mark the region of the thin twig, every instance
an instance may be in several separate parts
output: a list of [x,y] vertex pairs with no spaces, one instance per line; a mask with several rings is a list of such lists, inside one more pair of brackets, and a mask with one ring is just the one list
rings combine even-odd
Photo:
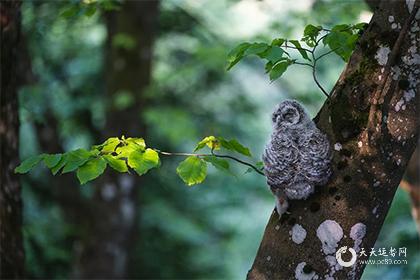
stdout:
[[265,176],[265,174],[255,166],[252,164],[241,160],[232,156],[227,155],[223,155],[215,154],[212,150],[212,153],[210,154],[204,154],[186,153],[170,152],[166,152],[155,149],[153,149],[157,152],[163,155],[172,156],[195,156],[199,157],[210,156],[214,156],[220,158],[228,158],[242,164],[252,168],[255,171],[261,175]]
[[[312,75],[314,80],[317,85],[321,90],[326,97],[329,98],[329,94],[326,91],[321,85],[318,80],[316,74],[316,62],[317,62],[313,53],[312,55],[314,62],[312,70]],[[314,47],[314,51],[315,49],[317,45]]]
[[337,47],[337,48],[331,50],[317,57],[316,60],[318,60],[327,55],[328,55],[333,52],[340,48],[341,47]]
[[296,62],[294,62],[294,64],[308,66],[312,68],[313,68],[313,65],[308,63]]
[[301,49],[306,51],[312,53],[313,51],[309,49],[301,47],[302,48],[298,48],[293,46],[289,46],[288,47],[287,42],[284,47],[287,48],[296,49],[294,50],[299,50]]

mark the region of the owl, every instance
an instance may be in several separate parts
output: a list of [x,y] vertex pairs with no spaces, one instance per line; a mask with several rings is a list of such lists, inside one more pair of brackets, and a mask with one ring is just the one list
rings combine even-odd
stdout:
[[332,173],[330,164],[332,156],[329,142],[327,136],[319,130],[300,104],[296,101],[292,100],[286,100],[279,104],[272,115],[273,131],[263,153],[264,171],[269,186],[276,199],[276,209],[280,217],[288,209],[288,199],[305,199],[314,192],[315,185],[323,185],[327,183]]

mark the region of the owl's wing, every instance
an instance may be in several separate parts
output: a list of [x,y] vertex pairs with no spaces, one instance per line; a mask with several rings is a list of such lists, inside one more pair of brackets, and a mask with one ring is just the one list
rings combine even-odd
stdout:
[[267,181],[273,192],[273,188],[283,188],[292,182],[297,170],[296,166],[298,158],[298,154],[296,150],[293,146],[292,140],[284,135],[274,135],[264,151],[263,156],[264,168],[264,172],[267,178]]
[[301,143],[300,151],[301,161],[301,169],[302,175],[306,177],[309,181],[315,184],[325,184],[328,180],[332,172],[330,164],[331,159],[331,155],[330,146],[327,136],[317,129],[313,133],[307,136]]

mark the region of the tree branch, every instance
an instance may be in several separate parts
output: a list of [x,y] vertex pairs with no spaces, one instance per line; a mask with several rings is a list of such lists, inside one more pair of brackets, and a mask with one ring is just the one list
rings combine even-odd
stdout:
[[265,176],[263,172],[257,167],[252,164],[241,160],[235,157],[227,155],[214,154],[213,150],[211,154],[202,154],[188,153],[170,152],[166,152],[155,149],[153,149],[157,152],[163,155],[172,156],[199,156],[197,157],[203,156],[201,157],[208,156],[214,156],[220,158],[228,158],[251,168],[256,172],[261,175]]

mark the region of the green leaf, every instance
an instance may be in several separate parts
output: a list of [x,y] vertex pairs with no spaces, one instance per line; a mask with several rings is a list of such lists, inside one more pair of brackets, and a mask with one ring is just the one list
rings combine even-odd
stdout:
[[231,172],[229,162],[226,160],[218,158],[215,156],[206,156],[202,158],[207,162],[211,163],[215,168],[221,171],[226,172],[229,174],[234,176],[235,175]]
[[268,61],[265,65],[265,73],[269,73],[271,70],[274,64],[272,62]]
[[141,153],[145,151],[145,143],[143,139],[139,138],[129,138],[124,140],[125,144],[124,146],[120,146],[115,149],[116,153],[118,154],[118,158],[129,158],[132,153]]
[[296,47],[303,58],[309,61],[311,61],[307,54],[306,50],[304,50],[299,42],[300,41],[294,40],[290,40],[289,42],[293,44]]
[[158,167],[160,163],[159,156],[157,152],[153,150],[148,148],[143,152],[137,152],[131,153],[129,157],[128,158],[128,165],[132,168],[140,175],[147,173],[147,171],[153,168]]
[[210,149],[219,150],[220,148],[220,144],[218,139],[214,136],[208,136],[206,137],[198,143],[194,150],[194,152],[199,150],[203,148],[207,145]]
[[183,161],[179,164],[176,170],[181,179],[189,186],[203,182],[205,180],[207,173],[207,165],[205,161],[195,156],[189,156]]
[[115,170],[119,172],[127,172],[128,170],[128,168],[125,160],[122,160],[115,157],[111,155],[104,155],[103,157],[111,167]]
[[[337,26],[323,39],[323,43],[327,45],[338,55],[346,62],[347,62],[351,55],[356,45],[357,39],[358,41],[359,35],[357,34],[353,34],[347,27],[347,29],[343,26],[336,28]],[[338,30],[344,30],[342,31],[336,31]]]
[[104,153],[110,153],[114,152],[116,147],[120,144],[120,141],[118,137],[114,137],[107,139],[103,144],[103,146],[101,152]]
[[316,40],[319,34],[322,29],[322,26],[315,26],[311,24],[310,24],[306,26],[304,30],[304,35],[302,39],[308,46],[313,47],[315,46]]
[[67,161],[66,158],[67,158],[67,154],[63,154],[58,164],[51,168],[51,171],[53,175],[55,175],[63,168]]
[[106,162],[103,158],[99,157],[100,158],[94,158],[89,160],[77,169],[77,177],[79,180],[81,184],[86,184],[85,183],[94,179],[101,175],[104,171],[106,167],[107,163]]
[[265,43],[252,43],[246,50],[244,54],[245,56],[247,55],[251,55],[255,54],[256,55],[260,55],[264,53],[268,48],[269,46]]
[[246,42],[244,43],[242,43],[237,46],[232,50],[229,53],[227,59],[228,64],[227,65],[227,70],[229,70],[235,65],[244,57],[244,53],[251,44]]
[[32,156],[23,161],[20,165],[15,168],[14,172],[17,173],[22,174],[26,173],[34,167],[43,159],[45,155],[43,154],[38,155]]
[[129,138],[125,139],[125,142],[131,144],[137,145],[138,147],[143,148],[143,151],[146,147],[146,146],[145,142],[143,138]]
[[84,14],[85,16],[90,17],[95,14],[97,8],[93,5],[90,5],[85,9]]
[[293,62],[289,60],[285,61],[281,61],[275,65],[274,65],[269,74],[271,82],[279,78],[287,69]]
[[367,29],[365,28],[369,25],[368,24],[363,22],[361,23],[355,24],[353,27],[353,28],[358,30],[362,30]]
[[282,59],[287,59],[283,57],[284,51],[282,48],[276,46],[272,46],[270,47],[269,47],[266,54],[265,53],[265,57],[268,61],[273,63],[274,64]]
[[62,157],[62,154],[46,154],[43,159],[44,164],[50,169],[57,165],[60,161]]
[[65,18],[69,18],[73,17],[79,13],[81,9],[78,5],[72,5],[71,7],[64,10],[60,13],[60,16]]
[[250,150],[246,147],[241,144],[235,139],[230,140],[228,141],[222,138],[223,137],[218,137],[219,140],[222,146],[223,147],[229,150],[234,151],[235,151],[246,156],[251,156]]
[[272,46],[278,46],[278,47],[282,46],[282,45],[286,40],[282,38],[275,38],[277,39],[273,39],[271,43]]
[[88,161],[92,153],[84,149],[77,149],[79,150],[72,151],[68,153],[67,152],[65,165],[62,172],[63,174],[66,173],[71,172],[75,170],[82,165],[87,161]]

